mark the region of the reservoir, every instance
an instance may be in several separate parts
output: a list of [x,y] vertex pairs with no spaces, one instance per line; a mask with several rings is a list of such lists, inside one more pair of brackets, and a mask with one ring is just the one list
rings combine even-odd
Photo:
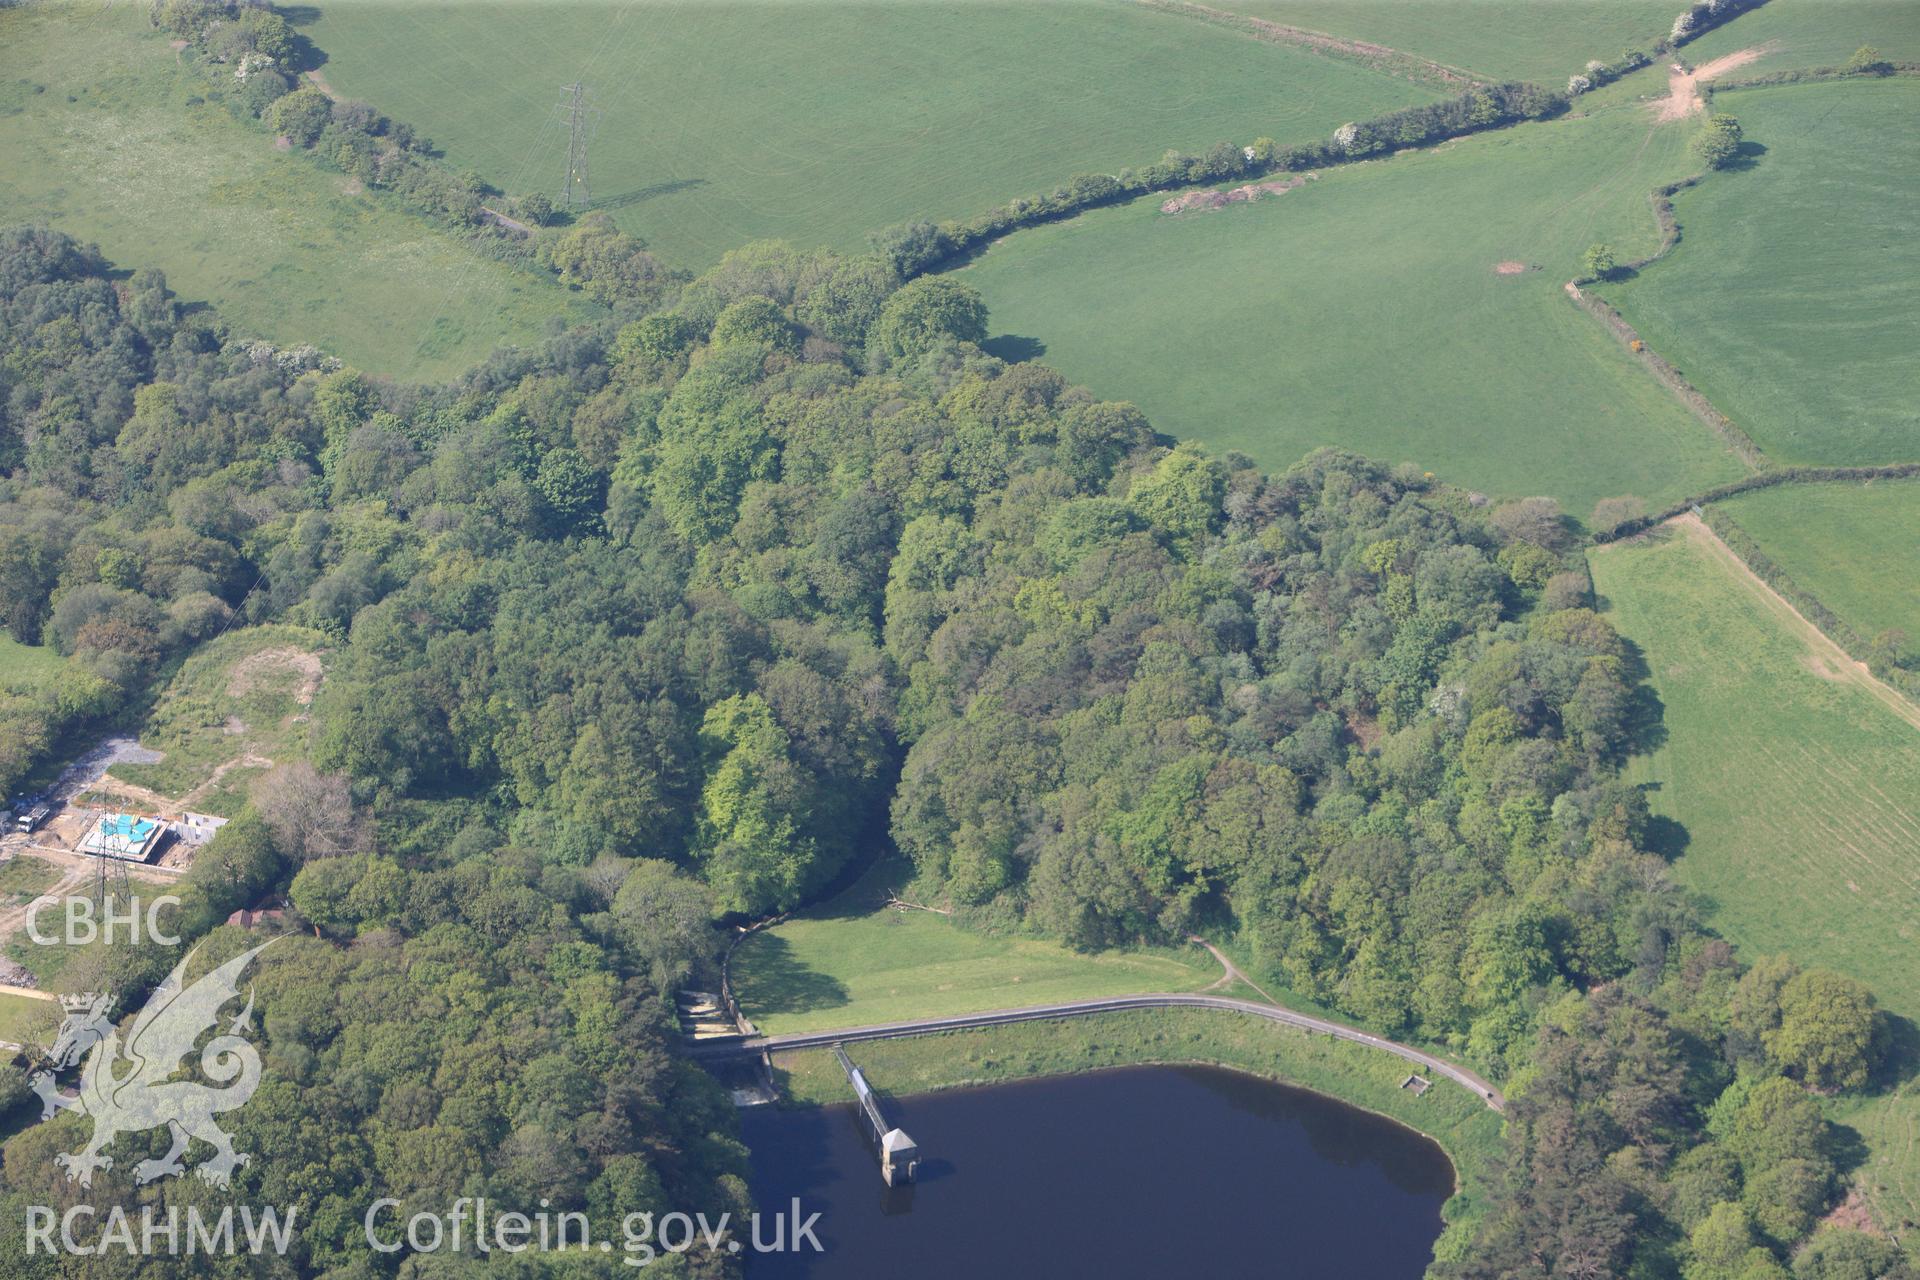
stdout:
[[1216,1068],[1192,1066],[1127,1068],[886,1100],[886,1114],[920,1144],[919,1182],[895,1189],[883,1186],[869,1140],[852,1105],[792,1110],[758,1106],[742,1113],[743,1136],[752,1150],[753,1193],[768,1215],[799,1197],[803,1213],[820,1212],[815,1231],[825,1252],[751,1256],[746,1267],[750,1280],[829,1280],[1064,1277],[1155,1280],[1182,1275],[1258,1276],[1289,1280],[1419,1280],[1441,1228],[1440,1205],[1452,1193],[1453,1167],[1437,1144],[1407,1128],[1320,1095]]

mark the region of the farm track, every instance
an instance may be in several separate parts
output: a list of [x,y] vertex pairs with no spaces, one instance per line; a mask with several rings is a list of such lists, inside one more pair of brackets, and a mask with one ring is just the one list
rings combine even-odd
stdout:
[[1865,663],[1857,661],[1756,574],[1736,553],[1697,516],[1687,512],[1668,521],[1731,570],[1735,579],[1807,647],[1810,656],[1824,668],[1823,678],[1860,687],[1910,727],[1920,731],[1920,708],[1872,674]]
[[1186,0],[1136,0],[1144,7],[1240,30],[1253,39],[1295,47],[1325,56],[1352,61],[1386,74],[1404,74],[1411,80],[1457,91],[1486,80],[1472,72],[1383,45],[1353,40],[1224,10]]
[[1716,59],[1691,71],[1673,70],[1670,75],[1668,96],[1651,104],[1660,122],[1681,120],[1706,110],[1706,100],[1698,86],[1747,65],[1773,51],[1773,45],[1762,45],[1743,49]]

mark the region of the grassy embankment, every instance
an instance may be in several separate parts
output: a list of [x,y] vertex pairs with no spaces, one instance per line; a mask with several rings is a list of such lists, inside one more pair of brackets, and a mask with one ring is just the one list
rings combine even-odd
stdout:
[[1047,940],[973,931],[931,911],[899,910],[883,905],[888,884],[904,885],[911,871],[895,862],[877,867],[832,902],[744,940],[733,955],[733,983],[744,1012],[763,1031],[781,1034],[1126,994],[1194,991],[1208,986],[1222,976],[1219,965],[1200,948],[1079,953]]
[[160,268],[183,301],[210,301],[236,334],[289,346],[310,343],[372,372],[423,380],[450,376],[481,360],[499,343],[536,341],[547,317],[580,312],[580,303],[539,275],[486,257],[385,196],[368,193],[307,155],[277,149],[262,127],[233,119],[219,103],[203,101],[208,83],[148,23],[145,5],[56,4],[0,10],[0,225],[36,221],[97,244],[119,266]]
[[[1800,621],[1696,527],[1602,549],[1591,557],[1596,585],[1616,626],[1642,648],[1664,711],[1666,742],[1635,768],[1657,812],[1671,821],[1677,876],[1703,898],[1711,922],[1752,956],[1776,951],[1852,974],[1870,984],[1887,1007],[1908,1022],[1920,1016],[1920,969],[1912,961],[1920,924],[1920,710],[1868,685],[1817,630]],[[1920,1222],[1920,1081],[1908,1061],[1905,1081],[1868,1098],[1836,1100],[1832,1117],[1860,1132],[1868,1152],[1855,1178],[1885,1225]]]
[[1716,93],[1713,108],[1738,117],[1756,153],[1674,198],[1684,237],[1671,253],[1632,279],[1599,287],[1655,350],[1686,371],[1687,378],[1778,462],[1857,465],[1920,460],[1920,311],[1912,306],[1910,281],[1920,276],[1920,129],[1900,126],[1920,119],[1920,81],[1905,77],[1824,82]]
[[[1172,1009],[1118,1013],[858,1044],[849,1051],[878,1085],[896,1095],[1144,1063],[1202,1062],[1226,1066],[1308,1088],[1397,1120],[1437,1140],[1455,1164],[1460,1189],[1442,1210],[1450,1228],[1438,1247],[1442,1255],[1465,1243],[1492,1179],[1502,1131],[1500,1119],[1469,1092],[1442,1079],[1422,1097],[1400,1087],[1409,1070],[1403,1061],[1353,1044],[1222,1011]],[[787,1098],[798,1106],[850,1101],[851,1089],[829,1050],[780,1054],[775,1061]]]
[[[1285,467],[1316,446],[1332,444],[1419,466],[1495,495],[1551,494],[1583,517],[1599,497],[1632,493],[1658,504],[1743,475],[1746,468],[1561,291],[1590,243],[1610,241],[1624,258],[1652,252],[1659,240],[1646,193],[1693,171],[1689,123],[1657,124],[1643,106],[1625,101],[1583,117],[1522,125],[1383,160],[1334,168],[1286,195],[1212,212],[1166,215],[1150,200],[1011,236],[960,274],[985,293],[998,334],[1025,336],[1069,377],[1139,403],[1162,431],[1246,452],[1267,467]],[[1655,84],[1645,71],[1621,85]]]
[[1115,0],[1036,4],[845,3],[556,5],[513,0],[505,3],[420,6],[329,0],[305,32],[329,56],[323,72],[338,92],[367,99],[431,136],[455,162],[515,193],[558,189],[566,150],[557,86],[584,79],[604,114],[591,151],[594,202],[673,263],[699,269],[740,244],[765,237],[858,250],[868,230],[907,220],[967,217],[1012,198],[1048,191],[1075,174],[1148,164],[1170,148],[1199,151],[1218,141],[1307,140],[1340,124],[1439,96],[1413,83]]

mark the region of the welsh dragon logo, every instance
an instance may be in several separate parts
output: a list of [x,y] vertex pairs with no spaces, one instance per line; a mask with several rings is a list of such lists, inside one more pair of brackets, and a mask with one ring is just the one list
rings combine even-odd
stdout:
[[[183,977],[199,948],[189,953],[162,982],[138,1014],[123,1043],[107,1013],[111,994],[64,1002],[70,1011],[50,1052],[51,1068],[35,1074],[30,1082],[43,1103],[42,1121],[65,1109],[86,1115],[95,1122],[91,1139],[81,1151],[55,1157],[70,1181],[89,1188],[95,1171],[113,1167],[105,1151],[118,1135],[168,1127],[173,1143],[163,1158],[141,1160],[133,1170],[138,1184],[185,1172],[182,1158],[194,1138],[213,1146],[216,1154],[196,1167],[196,1175],[213,1186],[227,1188],[234,1170],[248,1162],[213,1118],[246,1104],[262,1078],[260,1054],[242,1033],[249,1029],[253,1005],[251,990],[241,1012],[198,1052],[201,1072],[219,1087],[173,1077],[204,1032],[216,1026],[222,1006],[239,997],[238,980],[267,942],[228,961],[187,986]],[[59,1093],[53,1074],[83,1061],[77,1097]]]

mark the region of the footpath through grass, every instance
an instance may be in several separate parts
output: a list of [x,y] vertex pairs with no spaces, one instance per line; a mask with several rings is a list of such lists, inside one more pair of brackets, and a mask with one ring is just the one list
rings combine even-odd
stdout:
[[1118,995],[1199,990],[1221,977],[1221,969],[1203,949],[1078,953],[1048,940],[974,932],[930,911],[901,911],[883,905],[884,871],[872,873],[828,906],[748,937],[733,953],[732,980],[742,1009],[760,1030],[771,1033],[810,1031]]
[[[858,1044],[849,1051],[877,1086],[897,1095],[1133,1064],[1197,1062],[1221,1065],[1308,1088],[1398,1120],[1436,1140],[1454,1162],[1460,1189],[1442,1210],[1450,1229],[1435,1248],[1444,1257],[1466,1241],[1494,1176],[1502,1120],[1469,1092],[1441,1078],[1421,1097],[1399,1087],[1409,1070],[1402,1060],[1354,1044],[1223,1011],[1194,1008],[1123,1012]],[[829,1050],[777,1054],[774,1064],[788,1099],[803,1105],[851,1101],[847,1079]]]
[[1868,641],[1887,630],[1905,631],[1910,647],[1920,643],[1920,522],[1920,481],[1885,481],[1868,484],[1783,485],[1742,495],[1720,505],[1795,582]]
[[[1637,767],[1656,811],[1671,822],[1678,877],[1707,901],[1709,921],[1752,956],[1779,951],[1868,981],[1887,1008],[1909,1020],[1920,1015],[1920,966],[1912,961],[1920,941],[1920,731],[1857,683],[1835,679],[1832,662],[1701,535],[1667,530],[1640,541],[1603,548],[1591,557],[1595,581],[1616,626],[1643,649],[1653,685],[1664,705],[1665,744]],[[1870,1154],[1859,1181],[1884,1224],[1920,1221],[1920,1089],[1909,1079],[1904,1093],[1837,1103],[1835,1117],[1859,1129]]]
[[425,380],[462,372],[503,342],[532,343],[546,319],[577,307],[566,292],[534,274],[482,256],[386,197],[356,191],[357,185],[302,153],[276,150],[265,130],[233,119],[221,104],[189,101],[206,93],[205,79],[169,49],[165,32],[150,28],[145,5],[57,4],[0,10],[0,224],[40,222],[99,245],[119,267],[159,267],[184,301],[210,301],[239,336],[261,337],[287,347],[308,342],[372,372]]
[[966,217],[1013,198],[1049,190],[1076,174],[1149,164],[1171,147],[1195,152],[1223,139],[1245,144],[1263,135],[1290,142],[1325,135],[1340,124],[1439,96],[1412,83],[1117,0],[1053,0],[1047,3],[806,0],[685,3],[400,3],[396,0],[327,0],[305,32],[328,57],[323,73],[338,92],[366,99],[432,137],[454,162],[515,193],[559,190],[567,147],[558,86],[582,80],[603,114],[590,148],[593,202],[675,264],[699,269],[746,241],[771,237],[858,250],[867,231],[906,220]]
[[1538,0],[1209,0],[1212,7],[1343,38],[1378,44],[1494,79],[1527,80],[1558,89],[1590,60],[1613,62],[1627,48],[1648,48],[1669,30],[1677,9],[1671,0],[1556,0],[1547,19]]
[[1649,342],[1775,459],[1789,463],[1865,464],[1920,460],[1920,309],[1913,305],[1913,281],[1920,278],[1920,80],[1900,77],[1814,83],[1716,94],[1713,108],[1739,117],[1749,143],[1765,149],[1675,197],[1684,237],[1673,252],[1634,279],[1600,288]]
[[1588,117],[1521,125],[1385,160],[1334,168],[1287,194],[1215,211],[1166,216],[1152,199],[1011,236],[961,273],[987,297],[996,334],[1019,336],[1001,349],[1036,351],[1074,380],[1139,403],[1162,432],[1244,451],[1269,468],[1285,467],[1316,446],[1333,444],[1420,467],[1494,495],[1552,494],[1583,518],[1598,498],[1631,493],[1658,504],[1745,474],[1741,464],[1561,291],[1588,245],[1605,239],[1628,258],[1658,244],[1647,192],[1692,170],[1689,124],[1655,125],[1645,108],[1623,104]]

